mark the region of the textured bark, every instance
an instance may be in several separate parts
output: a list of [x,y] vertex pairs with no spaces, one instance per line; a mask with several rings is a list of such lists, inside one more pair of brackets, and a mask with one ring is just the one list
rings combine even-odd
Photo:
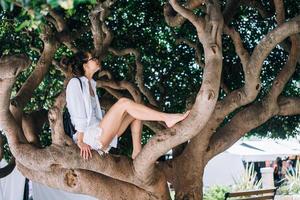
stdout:
[[53,187],[53,188],[62,189],[70,192],[91,195],[100,199],[103,199],[103,197],[108,200],[119,200],[128,199],[139,200],[139,199],[143,200],[156,199],[150,194],[146,193],[142,190],[134,186],[129,186],[123,183],[102,175],[90,171],[67,169],[54,169],[50,171],[44,172],[35,171],[18,164],[18,169],[29,178],[34,181]]
[[25,114],[22,119],[22,128],[25,136],[28,142],[36,145],[39,146],[39,135],[42,130],[43,125],[48,121],[48,112],[45,110],[39,110],[29,114]]
[[[181,191],[179,199],[183,199],[184,195],[188,200],[192,192],[202,177],[203,169],[207,162],[215,155],[223,151],[230,146],[247,132],[262,124],[275,115],[280,113],[275,113],[269,110],[273,107],[266,109],[266,105],[260,105],[252,106],[247,109],[248,114],[237,114],[231,127],[225,130],[216,130],[223,121],[225,117],[236,109],[253,101],[258,93],[260,84],[258,79],[262,65],[262,62],[270,52],[274,46],[287,37],[299,31],[299,21],[292,24],[286,24],[273,31],[262,40],[251,56],[243,46],[240,36],[236,31],[226,26],[224,32],[231,36],[243,66],[244,71],[247,75],[244,77],[246,82],[244,88],[233,91],[223,100],[218,102],[209,122],[206,125],[191,141],[180,156],[164,165],[163,167],[168,179],[174,186],[176,191]],[[278,89],[279,83],[284,86],[286,81],[294,72],[296,64],[294,59],[298,59],[299,54],[296,49],[297,43],[294,47],[294,54],[291,54],[288,62],[284,70],[278,76],[278,81],[274,81],[274,88]],[[299,98],[287,98],[281,97],[279,101],[282,109],[286,110],[285,115],[292,115],[299,114],[299,110],[296,106],[298,103]],[[287,27],[296,27],[290,32],[283,35],[282,31],[288,29]],[[212,145],[218,136],[219,146]],[[247,121],[250,127],[245,127],[244,122]],[[185,176],[175,176],[178,174],[185,174]],[[255,68],[251,73],[249,70]],[[252,85],[250,90],[249,82]],[[194,196],[189,199],[196,199]],[[264,50],[259,50],[262,46]],[[250,60],[255,61],[251,64]],[[282,92],[279,88],[278,93]],[[267,38],[273,38],[269,41]],[[258,117],[257,113],[261,113]],[[283,76],[287,77],[284,80]],[[261,120],[256,121],[257,118]]]
[[[188,40],[181,38],[176,40],[176,44],[184,43],[195,50],[195,60],[198,65],[202,68],[206,67],[205,66],[205,64],[200,60],[202,59],[201,52],[197,45],[198,44],[195,44]],[[221,83],[220,87],[226,92],[224,93],[229,93],[229,89],[228,88],[222,80],[221,79]]]
[[[181,26],[186,20],[187,19],[183,16],[177,13],[168,2],[164,6],[164,12],[165,20],[168,25],[172,27]],[[202,6],[205,1],[203,0],[188,0],[184,6],[188,9],[191,10],[195,9],[201,6]]]
[[55,52],[58,47],[58,44],[54,39],[53,33],[51,32],[50,28],[45,26],[44,28],[44,32],[42,36],[42,37],[44,44],[44,49],[42,55],[41,55],[34,71],[31,75],[26,81],[18,92],[16,96],[12,101],[13,105],[17,107],[21,110],[23,109],[30,99],[32,97],[34,89],[39,85],[48,71],[51,64]]
[[140,90],[133,84],[129,82],[125,81],[116,82],[116,81],[109,80],[105,81],[99,80],[97,82],[97,86],[106,88],[108,87],[112,89],[121,90],[128,90],[128,91],[132,97],[135,101],[140,103],[142,102],[142,98]]
[[105,55],[112,40],[112,34],[108,28],[105,23],[105,20],[109,13],[109,8],[114,4],[115,0],[107,0],[103,2],[100,2],[96,5],[92,11],[89,16],[92,26],[91,25],[91,30],[93,35],[95,51],[95,55],[102,59]]

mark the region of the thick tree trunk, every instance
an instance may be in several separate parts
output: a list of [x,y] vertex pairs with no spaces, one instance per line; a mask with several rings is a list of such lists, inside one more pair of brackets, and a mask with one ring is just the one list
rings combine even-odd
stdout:
[[203,183],[202,179],[204,170],[203,168],[203,164],[201,163],[197,163],[197,166],[198,170],[196,171],[189,171],[189,167],[184,166],[183,165],[181,170],[181,168],[177,168],[177,172],[175,173],[182,174],[186,174],[183,176],[179,176],[174,184],[175,192],[175,199],[178,200],[202,200],[203,194]]

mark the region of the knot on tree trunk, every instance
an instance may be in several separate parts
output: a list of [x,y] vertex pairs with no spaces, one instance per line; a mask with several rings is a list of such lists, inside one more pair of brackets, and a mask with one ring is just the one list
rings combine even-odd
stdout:
[[209,90],[200,90],[199,94],[200,98],[204,99],[209,101],[214,99],[215,98],[216,98],[215,92],[211,89],[207,89]]
[[164,6],[163,10],[164,12],[164,17],[167,24],[172,27],[180,27],[183,23],[185,20],[185,18],[181,17],[183,16],[177,14],[177,13],[172,7],[169,3],[166,3]]
[[15,107],[18,108],[19,107],[19,103],[17,102],[19,102],[18,97],[14,97],[14,98],[10,100],[10,104]]
[[207,0],[205,1],[206,11],[206,15],[205,17],[206,21],[206,25],[205,30],[208,35],[209,39],[209,45],[211,50],[213,54],[215,54],[219,51],[221,47],[220,40],[223,28],[223,26],[224,22],[219,3],[211,0]]
[[64,178],[64,183],[69,187],[73,188],[77,185],[78,181],[78,176],[75,171],[76,170],[71,169],[67,171]]
[[59,111],[58,107],[54,107],[50,109],[48,114],[49,120],[51,124],[55,123],[57,120]]

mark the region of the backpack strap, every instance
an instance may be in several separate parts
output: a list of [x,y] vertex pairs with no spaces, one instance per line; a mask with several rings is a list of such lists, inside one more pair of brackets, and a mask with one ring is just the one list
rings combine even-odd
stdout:
[[80,83],[81,89],[82,91],[82,83],[79,77],[75,77],[79,80]]

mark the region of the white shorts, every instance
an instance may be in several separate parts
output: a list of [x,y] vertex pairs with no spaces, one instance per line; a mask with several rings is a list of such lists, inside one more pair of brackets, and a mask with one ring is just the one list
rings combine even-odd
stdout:
[[[100,138],[102,134],[102,130],[99,126],[99,123],[96,123],[88,127],[84,134],[83,138],[83,142],[91,146],[91,148],[96,150],[100,149]],[[117,147],[117,143],[118,139],[116,135],[115,139],[114,137],[108,148],[108,150],[112,147]]]

